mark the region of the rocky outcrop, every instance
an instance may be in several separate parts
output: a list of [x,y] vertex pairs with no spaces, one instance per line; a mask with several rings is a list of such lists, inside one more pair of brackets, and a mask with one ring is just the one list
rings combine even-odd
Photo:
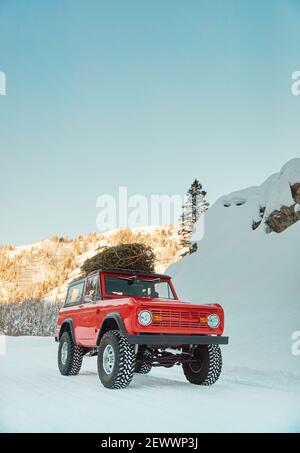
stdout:
[[300,183],[296,183],[291,186],[291,192],[295,203],[290,206],[282,206],[279,210],[275,210],[266,218],[265,222],[270,232],[280,233],[287,229],[290,226],[297,222],[300,218],[300,210],[297,208],[300,203]]
[[296,183],[291,186],[291,189],[292,195],[295,201],[295,203],[300,204],[300,183]]

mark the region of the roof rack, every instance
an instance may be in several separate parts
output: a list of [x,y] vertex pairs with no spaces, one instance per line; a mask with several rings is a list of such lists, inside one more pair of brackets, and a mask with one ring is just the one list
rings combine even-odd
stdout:
[[70,284],[80,281],[88,277],[101,272],[114,273],[116,273],[124,275],[134,275],[147,276],[155,278],[172,278],[169,276],[164,274],[160,274],[153,272],[148,272],[137,270],[131,270],[120,268],[107,268],[103,269],[99,269],[91,272],[85,276],[82,276],[77,278],[70,282]]
[[150,272],[142,271],[137,269],[135,270],[131,270],[120,268],[106,268],[108,269],[103,269],[96,271],[99,272],[105,272],[114,273],[134,275],[149,276],[156,278],[171,278],[171,277],[165,274],[159,274],[154,272]]

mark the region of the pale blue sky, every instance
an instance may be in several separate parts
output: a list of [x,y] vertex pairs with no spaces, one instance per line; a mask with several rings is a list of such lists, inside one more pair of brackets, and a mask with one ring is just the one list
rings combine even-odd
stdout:
[[184,193],[195,176],[202,181],[211,202],[224,193],[261,182],[289,159],[299,155],[300,121],[300,97],[293,97],[290,91],[292,71],[300,70],[300,0],[186,0],[112,0],[108,1],[97,0],[0,0],[0,70],[7,74],[7,97],[0,97],[0,149],[1,161],[0,198],[1,206],[0,243],[28,243],[57,234],[72,236],[96,230],[96,197],[104,193],[115,194],[120,185],[128,186],[129,193],[140,193],[148,196],[152,193]]

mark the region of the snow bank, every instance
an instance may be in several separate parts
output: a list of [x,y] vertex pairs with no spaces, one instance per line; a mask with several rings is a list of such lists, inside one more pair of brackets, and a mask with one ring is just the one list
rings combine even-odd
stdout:
[[289,206],[295,203],[291,197],[290,185],[300,181],[300,159],[294,159],[286,164],[279,173],[272,176],[260,187],[254,187],[222,197],[209,209],[205,219],[205,235],[198,245],[198,252],[185,258],[169,268],[166,272],[173,276],[179,294],[182,298],[195,302],[219,302],[224,306],[226,317],[226,334],[230,336],[230,345],[223,348],[226,366],[243,367],[269,371],[283,375],[290,373],[300,376],[300,357],[292,354],[292,333],[300,330],[300,280],[298,275],[300,250],[300,221],[279,234],[266,234],[262,224],[255,232],[251,228],[252,221],[259,211],[259,206],[266,206],[266,212],[280,208],[282,203]]
[[254,220],[262,220],[259,216],[259,211],[260,207],[266,207],[265,216],[269,215],[273,210],[279,210],[281,206],[290,206],[295,203],[291,191],[291,185],[298,183],[300,183],[300,158],[295,158],[284,165],[279,173],[274,174],[267,179],[261,186],[257,186],[235,192],[220,198],[218,202],[222,204],[225,207],[237,206],[246,203],[252,207],[247,210],[250,218],[249,221]]

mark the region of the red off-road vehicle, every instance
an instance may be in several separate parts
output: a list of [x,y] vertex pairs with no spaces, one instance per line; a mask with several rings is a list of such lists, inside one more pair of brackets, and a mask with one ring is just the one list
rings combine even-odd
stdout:
[[135,373],[147,374],[155,366],[171,367],[176,364],[181,364],[185,375],[189,382],[200,385],[210,385],[216,382],[220,375],[222,367],[222,358],[220,344],[228,344],[228,337],[222,336],[224,325],[224,312],[219,304],[198,305],[179,300],[170,277],[158,274],[120,270],[98,271],[72,282],[69,287],[64,307],[60,310],[55,340],[59,341],[58,358],[58,366],[62,375],[75,375],[79,373],[84,355],[98,355],[98,370],[100,379],[105,388],[123,388],[129,385]]

